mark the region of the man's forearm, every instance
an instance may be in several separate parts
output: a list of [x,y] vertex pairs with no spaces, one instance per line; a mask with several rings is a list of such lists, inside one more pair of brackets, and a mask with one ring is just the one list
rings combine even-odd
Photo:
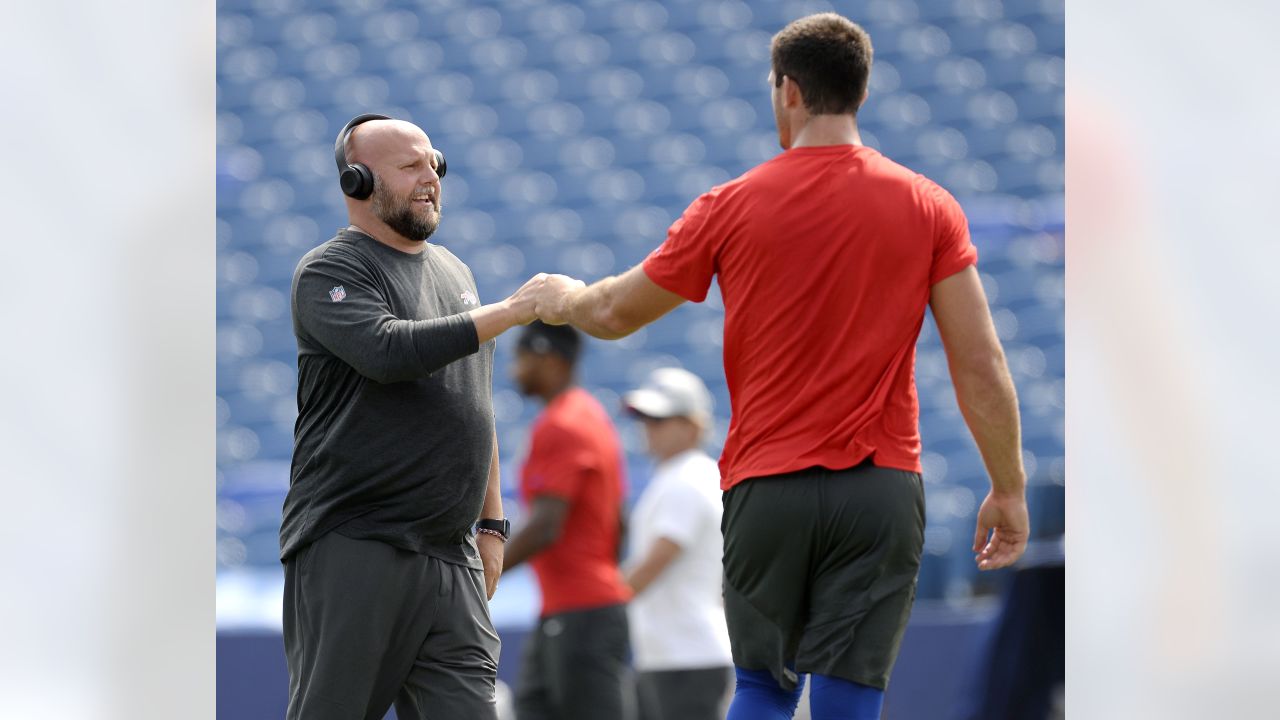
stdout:
[[1016,392],[1003,355],[999,355],[977,369],[953,375],[959,407],[980,451],[991,479],[993,493],[1001,494],[1020,494],[1024,492],[1026,480],[1021,451],[1020,421]]
[[569,324],[594,337],[609,340],[617,339],[631,334],[635,329],[624,326],[612,311],[617,280],[617,276],[603,279],[586,287],[569,292],[565,299],[565,318]]
[[678,544],[666,537],[659,537],[648,550],[643,560],[630,569],[625,575],[625,580],[635,594],[641,593],[660,576],[681,553],[682,549]]
[[492,457],[489,471],[486,494],[482,505],[481,518],[498,519],[504,518],[501,492],[501,487],[498,444],[495,432],[492,449]]
[[545,527],[525,526],[520,532],[516,532],[505,548],[504,567],[502,571],[506,572],[518,566],[550,546],[557,538]]
[[327,348],[363,376],[380,383],[398,382],[426,377],[451,363],[476,352],[479,346],[476,342],[474,325],[466,315],[459,314],[427,320],[404,320],[386,317],[369,322],[354,322],[340,330],[327,329],[323,342]]
[[504,572],[515,567],[541,552],[556,542],[561,535],[564,523],[569,511],[569,501],[559,497],[548,495],[543,495],[534,498],[528,509],[528,520],[520,530],[513,535],[505,550]]
[[495,303],[488,304],[467,313],[475,326],[479,344],[483,344],[521,323],[519,314],[506,299]]

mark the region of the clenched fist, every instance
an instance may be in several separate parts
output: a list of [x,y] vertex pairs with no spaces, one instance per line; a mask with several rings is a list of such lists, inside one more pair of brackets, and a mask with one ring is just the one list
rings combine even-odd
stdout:
[[552,325],[560,325],[568,323],[572,297],[586,286],[584,282],[564,275],[542,275],[542,282],[536,293],[535,313],[542,322]]

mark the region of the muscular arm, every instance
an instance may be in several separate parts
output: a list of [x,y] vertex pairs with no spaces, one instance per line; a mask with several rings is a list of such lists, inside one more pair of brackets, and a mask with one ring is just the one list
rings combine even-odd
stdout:
[[978,446],[991,480],[991,491],[979,511],[973,550],[980,553],[977,559],[980,569],[994,569],[1012,564],[1024,551],[1029,531],[1025,495],[1026,478],[1022,462],[1019,414],[1015,390],[976,269],[972,266],[933,285],[930,302],[946,354],[960,410]]
[[505,549],[503,572],[507,572],[528,560],[551,545],[560,537],[569,508],[569,502],[563,498],[547,495],[534,497],[530,507],[529,520],[510,540]]
[[682,547],[669,538],[659,537],[649,548],[644,558],[626,573],[626,581],[634,594],[639,594],[649,586],[679,555],[682,551]]
[[1021,493],[1026,485],[1022,462],[1019,413],[1015,390],[976,269],[971,267],[941,281],[932,288],[930,303],[946,353],[951,376],[961,412],[978,446],[991,479],[993,491],[1000,493]]
[[589,335],[603,339],[617,339],[628,335],[668,313],[683,302],[684,298],[659,286],[649,279],[641,266],[637,265],[620,275],[604,279],[586,287],[549,284],[550,292],[539,297],[537,314],[545,322],[553,324],[571,324]]

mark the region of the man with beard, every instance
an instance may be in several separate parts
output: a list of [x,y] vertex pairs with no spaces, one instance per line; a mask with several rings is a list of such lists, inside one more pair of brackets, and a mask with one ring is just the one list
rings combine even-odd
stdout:
[[628,661],[630,643],[625,605],[630,595],[618,565],[622,530],[622,503],[625,496],[621,444],[607,412],[591,394],[575,384],[575,369],[582,341],[574,328],[533,323],[521,331],[512,376],[521,393],[541,400],[546,406],[532,427],[528,454],[521,472],[520,493],[529,517],[506,549],[505,570],[530,560],[542,593],[540,620],[527,641],[516,692],[517,720],[586,720],[593,717],[626,720],[632,716]]
[[420,127],[384,116],[361,115],[344,127],[334,146],[351,224],[301,259],[292,282],[292,315],[298,346],[298,415],[290,480],[280,535],[285,576],[284,637],[290,676],[289,720],[381,717],[394,701],[399,718],[496,718],[495,689],[499,641],[486,607],[501,572],[508,523],[503,518],[491,398],[494,337],[532,319],[531,293],[546,277],[538,276],[503,301],[481,306],[471,271],[444,247],[426,242],[440,224],[442,158]]

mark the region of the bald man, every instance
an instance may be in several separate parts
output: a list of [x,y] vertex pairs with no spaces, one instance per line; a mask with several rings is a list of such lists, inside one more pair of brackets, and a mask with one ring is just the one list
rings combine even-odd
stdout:
[[280,541],[285,574],[284,635],[290,678],[289,720],[381,718],[393,701],[400,719],[430,718],[493,718],[499,641],[486,606],[501,573],[507,525],[503,517],[491,398],[494,337],[533,318],[531,296],[545,277],[539,275],[505,300],[482,306],[471,270],[444,247],[428,242],[441,220],[441,157],[417,125],[380,116],[359,116],[345,127],[334,145],[351,225],[301,258],[292,282],[292,316],[298,347],[298,415],[289,491],[284,504]]

